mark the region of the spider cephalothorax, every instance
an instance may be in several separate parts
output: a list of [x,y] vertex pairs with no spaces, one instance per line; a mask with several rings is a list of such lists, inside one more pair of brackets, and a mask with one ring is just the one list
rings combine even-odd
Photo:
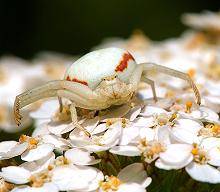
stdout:
[[63,80],[58,80],[49,82],[44,85],[25,92],[16,97],[14,108],[15,118],[17,125],[20,125],[21,116],[19,110],[25,106],[38,100],[43,98],[52,97],[66,98],[72,101],[72,104],[70,108],[73,122],[75,123],[77,127],[82,128],[77,122],[76,107],[92,110],[98,110],[105,109],[113,105],[121,105],[129,101],[137,90],[139,82],[143,81],[151,85],[154,100],[157,101],[156,93],[155,91],[154,82],[146,77],[145,72],[155,71],[167,74],[187,81],[194,91],[198,104],[200,104],[200,95],[198,90],[194,83],[191,79],[189,75],[169,68],[152,63],[147,63],[137,64],[131,54],[123,49],[115,48],[107,48],[88,53],[72,64],[67,70]]

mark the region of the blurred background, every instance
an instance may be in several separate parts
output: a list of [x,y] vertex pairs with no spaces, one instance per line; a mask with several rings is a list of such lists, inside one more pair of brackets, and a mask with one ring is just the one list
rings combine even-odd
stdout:
[[93,0],[30,0],[21,0],[17,1],[9,0],[0,0],[0,16],[1,20],[0,35],[0,55],[10,54],[25,58],[32,58],[38,52],[44,50],[56,51],[73,55],[86,53],[94,46],[100,43],[103,38],[110,37],[129,37],[134,29],[141,29],[151,40],[162,40],[171,37],[179,36],[186,28],[180,21],[180,16],[186,12],[200,12],[203,10],[218,11],[220,7],[220,0],[187,0],[181,1],[171,0],[167,1],[159,0],[113,0],[109,1]]

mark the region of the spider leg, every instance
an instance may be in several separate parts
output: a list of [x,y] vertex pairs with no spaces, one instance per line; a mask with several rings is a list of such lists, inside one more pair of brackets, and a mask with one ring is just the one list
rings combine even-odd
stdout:
[[158,65],[154,63],[143,63],[139,66],[142,67],[143,72],[148,71],[160,72],[165,74],[179,78],[184,80],[188,82],[190,86],[193,90],[195,95],[197,104],[201,105],[201,99],[199,91],[195,84],[188,74],[172,69],[169,68],[164,66]]
[[62,98],[58,96],[59,106],[59,111],[62,112],[63,110],[63,105]]
[[70,109],[72,121],[73,123],[76,127],[77,128],[84,132],[86,136],[87,135],[89,137],[91,137],[91,135],[83,126],[78,123],[77,119],[77,115],[76,108],[74,103],[73,103],[70,105]]
[[157,98],[155,87],[155,85],[154,81],[150,79],[145,76],[142,76],[141,81],[143,81],[151,86],[151,88],[153,95],[154,100],[156,103],[158,99]]
[[[20,109],[34,102],[44,98],[60,96],[57,93],[58,90],[63,90],[67,89],[71,91],[78,95],[79,98],[83,98],[86,97],[86,99],[90,100],[94,99],[97,100],[98,96],[88,87],[77,83],[64,80],[55,80],[57,81],[53,81],[46,83],[46,84],[27,91],[17,96],[16,96],[14,104],[14,113],[15,121],[18,126],[21,124],[21,120],[22,116],[20,114]],[[62,102],[60,102],[60,111],[62,108]]]

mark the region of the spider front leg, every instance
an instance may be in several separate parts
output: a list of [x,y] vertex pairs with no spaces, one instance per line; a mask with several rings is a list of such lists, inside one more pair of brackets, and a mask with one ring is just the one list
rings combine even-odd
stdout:
[[150,79],[145,76],[142,76],[141,81],[142,81],[150,85],[151,87],[152,92],[155,103],[156,102],[158,101],[155,88],[155,84],[153,80]]
[[[78,95],[78,98],[83,98],[85,97],[90,100],[94,99],[98,100],[98,96],[88,87],[77,83],[64,80],[55,80],[57,81],[53,81],[46,83],[46,84],[33,89],[27,91],[17,96],[16,96],[14,104],[14,115],[16,124],[19,126],[21,123],[22,116],[20,114],[20,109],[24,107],[41,99],[51,97],[55,97],[59,96],[58,93],[59,90],[69,90],[74,93]],[[62,110],[62,104],[61,99],[59,99],[60,105],[60,110]],[[85,100],[84,98],[83,103]]]
[[83,126],[78,123],[77,116],[76,108],[74,103],[73,102],[70,106],[70,111],[73,124],[77,127],[75,128],[77,128],[84,132],[86,136],[87,135],[89,137],[91,137],[91,135]]
[[150,72],[148,71],[154,72],[158,72],[162,73],[178,78],[182,79],[188,82],[190,86],[193,90],[195,95],[197,104],[200,105],[201,103],[201,99],[199,91],[195,84],[188,74],[172,69],[169,68],[164,66],[158,65],[154,63],[144,63],[139,66],[142,67],[143,72]]

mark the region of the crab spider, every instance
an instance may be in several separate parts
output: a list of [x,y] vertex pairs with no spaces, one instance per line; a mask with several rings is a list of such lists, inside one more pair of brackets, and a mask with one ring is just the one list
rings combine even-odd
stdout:
[[27,105],[43,98],[59,96],[60,106],[62,106],[61,97],[66,98],[72,101],[70,109],[72,120],[78,128],[82,129],[89,135],[84,129],[84,128],[77,123],[77,118],[76,107],[92,110],[98,110],[105,109],[113,105],[120,105],[129,102],[137,90],[139,82],[143,81],[150,85],[153,93],[154,100],[157,100],[154,82],[146,77],[146,72],[159,72],[179,78],[187,81],[193,90],[198,104],[200,104],[201,100],[199,92],[195,84],[187,74],[162,66],[152,63],[147,63],[137,64],[131,54],[124,50],[117,48],[107,48],[88,53],[72,64],[67,70],[63,80],[57,80],[49,82],[41,86],[25,92],[16,97],[14,105],[14,112],[16,124],[20,125],[21,116],[19,110]]

